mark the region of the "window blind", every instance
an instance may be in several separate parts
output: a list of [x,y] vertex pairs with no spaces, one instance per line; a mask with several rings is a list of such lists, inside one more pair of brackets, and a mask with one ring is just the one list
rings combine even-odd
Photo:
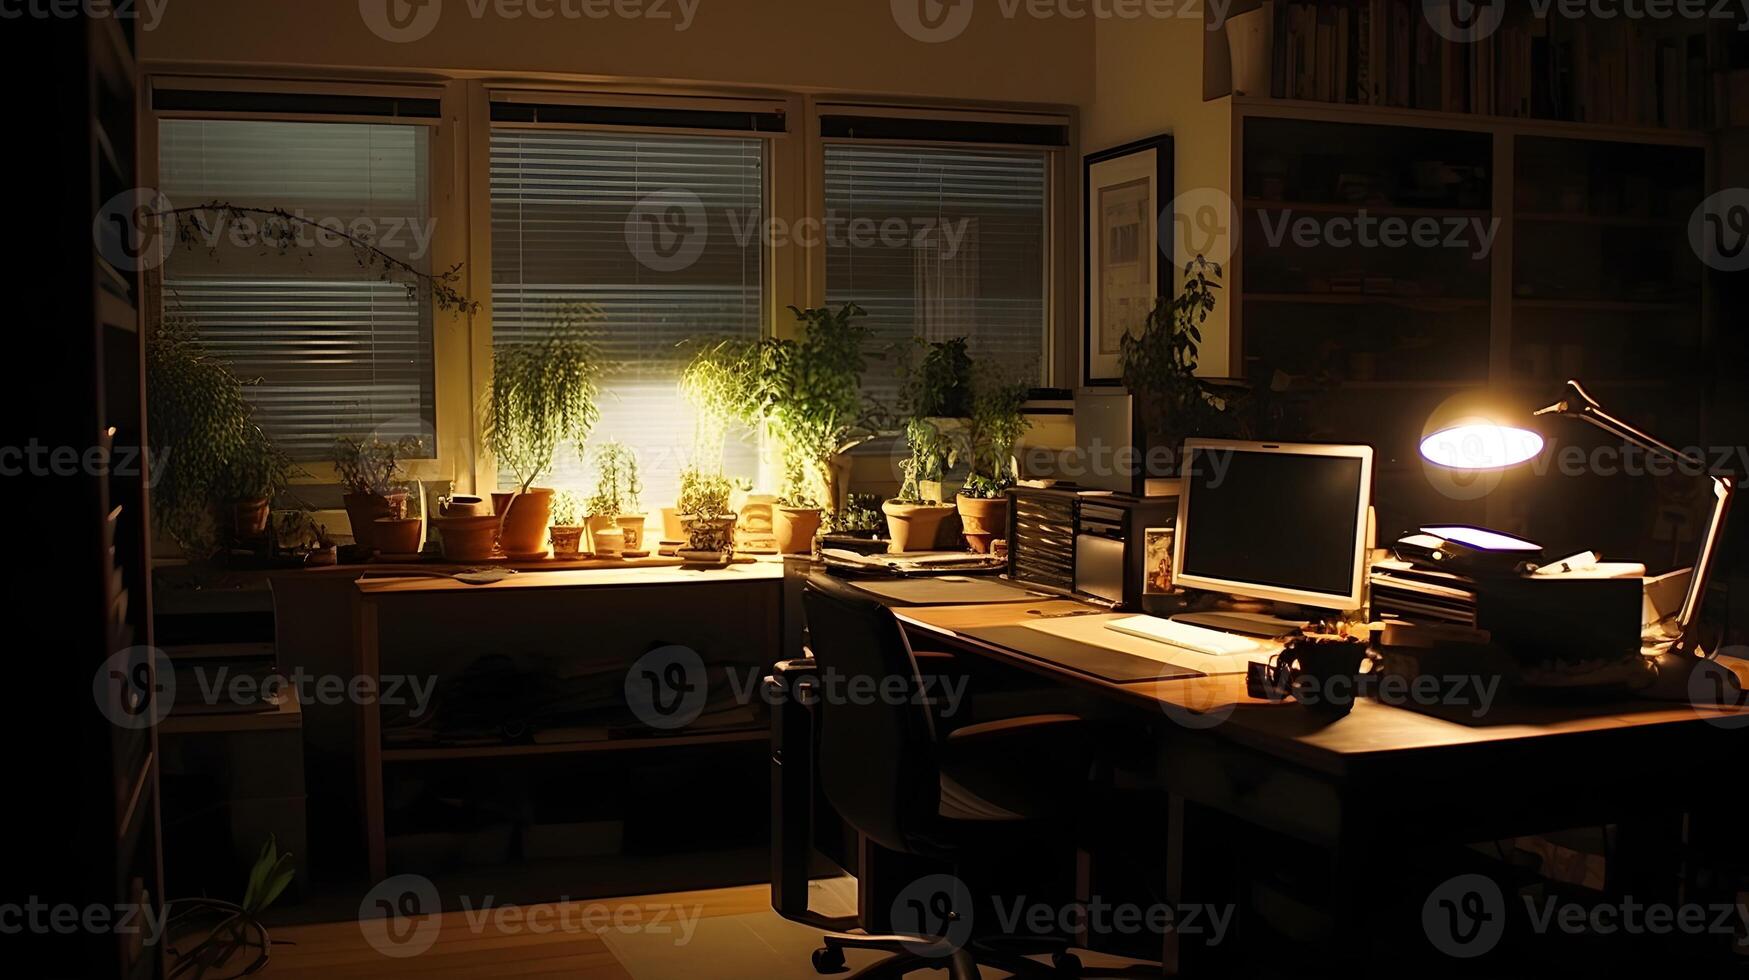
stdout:
[[[966,335],[974,360],[998,364],[1013,380],[1043,384],[1046,361],[1048,160],[1044,152],[965,148],[880,146],[832,143],[825,146],[825,217],[841,231],[826,237],[827,299],[832,306],[854,301],[867,311],[876,351],[914,336],[934,342]],[[877,360],[866,377],[865,389],[871,397],[890,403],[897,395],[898,379]],[[877,230],[904,228],[904,235]]]
[[[345,435],[422,436],[435,446],[431,311],[429,303],[409,302],[404,288],[360,267],[344,240],[314,235],[283,253],[247,223],[208,219],[214,238],[173,250],[163,269],[166,312],[188,316],[214,352],[241,376],[261,381],[245,390],[265,431],[298,461],[330,459],[335,438]],[[175,208],[218,200],[242,207],[281,208],[317,221],[340,222],[351,231],[367,231],[383,250],[424,270],[430,269],[429,164],[428,130],[417,125],[173,119],[160,122],[160,189]]]
[[[572,303],[593,303],[605,313],[596,338],[607,362],[601,416],[590,443],[616,439],[638,451],[647,510],[672,504],[692,437],[692,415],[678,395],[678,375],[692,352],[683,342],[721,336],[759,337],[762,320],[763,143],[759,138],[630,134],[498,127],[492,131],[490,156],[493,253],[493,343],[518,340],[544,327],[556,307]],[[679,207],[685,230],[660,255],[635,246],[638,221]],[[592,468],[566,448],[547,484],[587,493],[593,486]],[[731,436],[724,464],[729,474],[750,478],[755,473],[757,450],[747,433]]]

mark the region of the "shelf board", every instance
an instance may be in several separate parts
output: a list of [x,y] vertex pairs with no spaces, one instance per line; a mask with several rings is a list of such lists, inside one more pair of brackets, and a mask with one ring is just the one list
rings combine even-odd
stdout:
[[1709,135],[1702,130],[1615,124],[1434,110],[1392,106],[1274,98],[1250,95],[1224,95],[1204,100],[1209,104],[1227,103],[1238,115],[1278,119],[1322,120],[1340,123],[1380,125],[1439,130],[1499,133],[1514,136],[1564,138],[1705,148]]
[[1366,204],[1360,203],[1276,201],[1252,198],[1246,198],[1243,206],[1249,210],[1283,210],[1322,214],[1355,214],[1364,211],[1371,215],[1389,217],[1486,218],[1491,216],[1491,212],[1485,209],[1448,208]]
[[769,737],[769,729],[762,728],[738,729],[692,735],[607,740],[587,742],[469,746],[450,746],[426,748],[385,748],[382,753],[383,763],[495,758],[625,751],[707,745],[752,743],[766,741]]
[[1247,291],[1242,299],[1248,302],[1289,304],[1367,306],[1394,306],[1437,311],[1469,309],[1486,310],[1490,301],[1481,298],[1404,296],[1360,293],[1283,293]]
[[1692,304],[1659,302],[1571,299],[1542,299],[1514,298],[1515,308],[1528,311],[1572,312],[1610,312],[1633,313],[1667,312],[1700,313],[1698,305]]
[[1578,225],[1603,227],[1680,229],[1687,226],[1686,220],[1640,218],[1629,216],[1600,215],[1552,212],[1520,212],[1515,215],[1515,220],[1526,223]]

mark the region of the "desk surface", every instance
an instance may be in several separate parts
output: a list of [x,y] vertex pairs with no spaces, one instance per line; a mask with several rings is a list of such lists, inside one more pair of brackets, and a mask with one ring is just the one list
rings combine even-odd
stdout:
[[953,638],[960,644],[995,659],[1088,688],[1136,707],[1158,710],[1187,729],[1200,730],[1318,768],[1341,771],[1355,761],[1416,750],[1486,746],[1502,748],[1517,740],[1649,729],[1665,726],[1686,730],[1699,737],[1749,729],[1728,729],[1716,723],[1749,710],[1642,701],[1576,705],[1497,704],[1483,719],[1458,720],[1362,699],[1347,717],[1327,721],[1293,702],[1271,702],[1247,696],[1244,675],[1227,674],[1194,678],[1122,683],[1109,682],[1028,655],[1024,650],[993,645],[963,634],[964,630],[1036,621],[1042,616],[1085,610],[1087,606],[1063,599],[1031,603],[897,608],[894,615],[910,627]]
[[781,581],[784,566],[780,559],[759,559],[718,569],[698,569],[676,566],[670,563],[639,565],[633,560],[620,567],[565,571],[537,571],[523,572],[487,584],[470,584],[447,577],[430,576],[414,577],[383,576],[358,579],[356,586],[361,595],[370,597],[400,594],[425,594],[455,592],[472,593],[526,590],[748,583]]

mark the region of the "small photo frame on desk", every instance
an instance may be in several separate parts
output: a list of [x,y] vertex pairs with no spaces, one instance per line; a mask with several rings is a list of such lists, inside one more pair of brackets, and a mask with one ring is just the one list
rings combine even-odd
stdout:
[[1151,527],[1144,530],[1144,572],[1143,595],[1168,595],[1173,593],[1172,573],[1173,547],[1175,527]]
[[1159,297],[1168,294],[1173,258],[1161,259],[1160,236],[1161,209],[1171,200],[1174,183],[1172,136],[1162,135],[1090,154],[1084,158],[1085,175],[1086,301],[1083,344],[1084,383],[1088,385],[1114,385],[1120,382],[1121,341],[1124,335],[1138,333]]

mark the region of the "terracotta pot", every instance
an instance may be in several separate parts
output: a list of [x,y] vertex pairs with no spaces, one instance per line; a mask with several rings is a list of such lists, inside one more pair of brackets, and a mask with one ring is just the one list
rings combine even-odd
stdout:
[[903,503],[889,499],[883,503],[882,509],[886,517],[890,538],[889,553],[933,550],[938,548],[944,522],[957,513],[953,505]]
[[617,527],[607,527],[591,533],[594,557],[608,559],[619,558],[625,550],[625,532]]
[[405,494],[380,495],[376,494],[345,494],[342,499],[352,530],[354,541],[367,553],[376,550],[374,539],[374,522],[380,518],[399,518],[404,514]]
[[686,542],[686,550],[701,553],[715,553],[727,556],[733,554],[735,527],[738,519],[733,515],[714,518],[701,518],[689,515],[682,518],[685,533],[683,537]]
[[663,526],[663,541],[683,541],[685,537],[685,532],[681,517],[676,507],[663,507],[661,511]]
[[499,536],[500,546],[506,555],[514,557],[544,556],[547,551],[547,529],[550,521],[553,490],[549,488],[532,488],[527,492],[515,495],[513,500],[507,502],[507,511],[498,514],[501,522]]
[[266,533],[270,510],[270,502],[266,497],[233,501],[231,511],[233,534],[238,540],[251,540],[261,538]]
[[624,535],[623,550],[627,552],[640,552],[645,550],[644,536],[646,519],[644,515],[638,514],[631,515],[619,515],[616,521],[617,525]]
[[821,524],[822,512],[820,508],[800,508],[779,506],[775,509],[774,532],[778,552],[784,554],[798,554],[811,553],[813,540]]
[[477,561],[492,557],[494,542],[498,533],[499,520],[490,514],[468,517],[436,517],[432,522],[439,535],[444,558],[454,561]]
[[989,553],[992,540],[1006,535],[1009,501],[1005,495],[998,498],[978,498],[959,496],[956,501],[965,537],[971,551],[981,554]]
[[554,558],[577,558],[581,553],[582,540],[586,529],[580,526],[551,526],[550,531]]
[[585,516],[584,523],[589,533],[589,550],[593,553],[599,550],[593,545],[593,539],[596,533],[615,527],[615,518],[610,515],[592,515]]
[[373,537],[378,553],[399,556],[417,554],[421,549],[422,520],[418,518],[379,518],[374,522]]
[[444,501],[441,507],[441,517],[464,517],[489,515],[492,511],[485,499],[474,495],[452,495]]

